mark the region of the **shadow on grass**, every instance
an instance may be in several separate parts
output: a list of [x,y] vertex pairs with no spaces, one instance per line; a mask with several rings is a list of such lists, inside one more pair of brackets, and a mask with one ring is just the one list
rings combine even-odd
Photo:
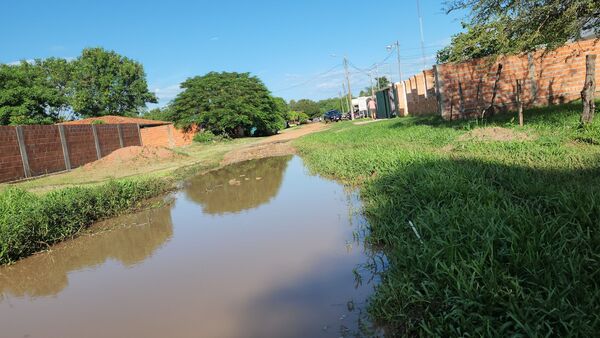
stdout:
[[389,261],[389,268],[370,303],[369,311],[375,319],[389,325],[391,334],[438,336],[480,335],[491,336],[525,335],[532,336],[591,336],[600,331],[600,158],[586,170],[549,170],[503,165],[475,160],[429,159],[379,177],[366,185],[362,193],[371,227],[370,242],[382,244]]

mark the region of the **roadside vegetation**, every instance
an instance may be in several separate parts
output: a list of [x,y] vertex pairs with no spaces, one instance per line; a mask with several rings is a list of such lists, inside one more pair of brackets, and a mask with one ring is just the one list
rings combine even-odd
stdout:
[[47,248],[53,244],[71,237],[97,220],[110,217],[140,205],[144,201],[160,194],[172,187],[168,180],[157,180],[149,179],[141,180],[127,179],[129,180],[112,181],[99,186],[73,187],[53,191],[41,196],[32,193],[20,188],[12,187],[0,193],[0,265],[10,263],[36,252]]
[[525,112],[525,127],[518,127],[510,114],[485,121],[443,121],[437,117],[403,118],[358,125],[348,122],[336,124],[329,132],[310,135],[294,142],[312,171],[359,187],[370,226],[367,242],[386,253],[389,264],[369,304],[369,312],[376,321],[382,323],[390,334],[425,336],[517,336],[592,336],[600,330],[600,120],[583,128],[579,127],[581,102],[566,105],[532,109]]

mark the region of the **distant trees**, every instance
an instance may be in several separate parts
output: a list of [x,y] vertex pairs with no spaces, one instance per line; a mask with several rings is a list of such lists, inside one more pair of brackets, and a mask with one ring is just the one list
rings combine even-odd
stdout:
[[468,10],[467,23],[463,24],[466,31],[454,36],[450,45],[438,53],[438,62],[459,61],[485,56],[492,55],[526,52],[542,47],[553,49],[573,39],[578,39],[584,31],[598,31],[600,27],[600,2],[596,0],[531,0],[509,1],[485,0],[455,0],[446,2],[446,10],[450,12],[460,10]]
[[372,92],[372,87],[370,86],[366,87],[362,90],[361,91],[359,95],[362,96],[371,96],[373,91],[374,92],[379,88],[385,88],[389,86],[390,82],[387,77],[378,77],[374,79],[377,84],[374,87]]
[[188,79],[181,84],[182,91],[174,100],[169,108],[173,120],[181,127],[188,127],[194,124],[200,125],[216,134],[225,134],[235,137],[247,135],[272,135],[285,126],[283,107],[281,100],[273,98],[270,93],[260,79],[247,73],[223,72],[211,72],[203,76],[198,76]]
[[24,61],[15,65],[0,64],[0,125],[17,124],[50,124],[59,120],[61,112],[71,111],[75,114],[84,117],[108,115],[136,115],[144,109],[147,102],[157,102],[155,95],[148,90],[144,71],[142,65],[116,53],[99,48],[83,49],[81,56],[73,61],[57,58],[51,58],[29,62]]
[[297,101],[291,100],[289,106],[293,111],[302,112],[309,116],[309,118],[313,118],[321,115],[322,112],[318,103],[312,100],[308,99],[301,99]]

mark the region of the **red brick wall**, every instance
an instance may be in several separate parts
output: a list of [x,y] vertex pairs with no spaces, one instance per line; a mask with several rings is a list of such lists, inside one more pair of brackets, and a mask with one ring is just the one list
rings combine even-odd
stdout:
[[138,131],[138,126],[135,124],[121,124],[122,134],[123,132],[123,137],[124,147],[133,146],[140,146],[140,137]]
[[[461,109],[458,85],[460,80],[463,93],[463,104],[464,110],[467,115],[479,114],[482,109],[490,104],[497,70],[499,63],[503,66],[494,103],[502,110],[516,109],[516,79],[522,80],[524,106],[532,106],[554,104],[572,101],[578,99],[584,82],[585,74],[585,54],[600,54],[600,39],[591,39],[566,45],[553,51],[538,51],[529,55],[502,56],[494,60],[489,58],[454,64],[450,63],[437,66],[438,71],[441,115],[447,118],[457,118]],[[600,81],[600,72],[596,72],[597,81]],[[600,63],[600,58],[596,61]]]
[[2,182],[20,179],[24,177],[24,170],[17,140],[15,127],[9,126],[0,126],[0,182]]
[[112,124],[99,124],[95,125],[99,142],[102,157],[107,155],[116,150],[120,148],[119,134],[118,129],[118,125]]
[[75,168],[90,162],[96,161],[97,157],[93,134],[91,125],[72,125],[66,126],[64,126],[66,140],[69,148],[69,155],[71,167]]
[[[29,126],[22,126],[24,143],[32,176],[61,171],[66,169],[58,125],[31,125]],[[21,154],[18,143],[16,128],[11,126],[0,126],[0,182],[6,182],[21,179],[25,177]],[[72,169],[98,159],[91,125],[63,125],[65,137]],[[107,155],[120,147],[117,125],[110,125],[96,125],[97,133],[102,156]],[[140,145],[137,125],[133,124],[121,124],[124,146]]]
[[191,144],[195,133],[197,132],[197,127],[187,132],[176,128],[172,125],[164,125],[160,126],[141,128],[142,143],[145,145],[159,146],[168,147],[183,146]]
[[59,171],[66,170],[63,152],[59,133],[58,126],[54,125],[28,125],[22,127],[25,146],[32,176],[36,176]]
[[430,69],[410,77],[409,79],[404,81],[407,105],[404,101],[404,96],[402,92],[403,88],[401,84],[396,85],[399,100],[400,116],[429,115],[437,113],[437,101],[435,93],[435,85],[434,81],[433,70]]

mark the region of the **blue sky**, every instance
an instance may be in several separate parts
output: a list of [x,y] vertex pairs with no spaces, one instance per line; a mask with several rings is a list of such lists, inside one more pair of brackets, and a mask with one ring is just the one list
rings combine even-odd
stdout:
[[[343,77],[342,58],[345,54],[352,64],[359,68],[366,68],[385,59],[388,53],[385,47],[396,40],[400,40],[403,69],[405,76],[422,70],[418,19],[415,0],[383,0],[378,2],[345,0],[329,0],[183,1],[22,1],[11,0],[3,2],[0,20],[0,63],[54,56],[69,58],[77,57],[83,48],[99,46],[116,51],[142,63],[147,74],[150,90],[156,91],[163,106],[177,94],[179,83],[189,77],[213,71],[249,72],[261,78],[273,93],[288,100],[303,98],[320,99],[339,95]],[[439,0],[421,0],[427,61],[428,65],[434,64],[435,51],[449,42],[449,38],[460,30],[460,14],[446,15],[442,9],[443,3]],[[355,95],[370,82],[367,75],[351,69],[352,90]],[[393,81],[399,80],[395,55],[378,67],[380,75],[391,73]]]

